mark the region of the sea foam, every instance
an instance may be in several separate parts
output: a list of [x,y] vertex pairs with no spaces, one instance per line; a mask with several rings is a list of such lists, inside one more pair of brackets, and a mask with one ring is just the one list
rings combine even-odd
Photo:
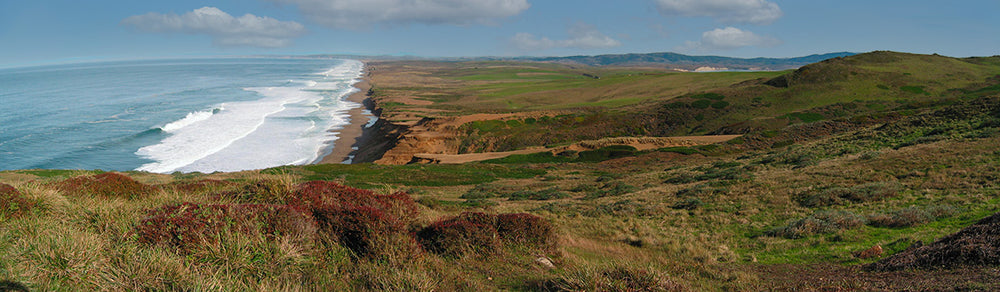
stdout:
[[190,172],[238,171],[279,166],[311,163],[318,160],[336,139],[336,133],[329,131],[340,129],[350,122],[346,111],[361,106],[357,103],[346,101],[345,97],[358,90],[351,85],[357,82],[363,68],[363,62],[348,60],[343,63],[309,78],[314,80],[293,80],[280,87],[251,87],[243,89],[260,95],[260,100],[229,102],[218,105],[214,109],[189,113],[184,117],[160,128],[170,135],[158,143],[140,148],[135,154],[153,161],[143,165],[136,170],[164,173],[177,171]]

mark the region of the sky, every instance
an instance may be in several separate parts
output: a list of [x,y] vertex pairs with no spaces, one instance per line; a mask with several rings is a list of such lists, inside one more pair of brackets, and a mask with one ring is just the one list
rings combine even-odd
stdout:
[[156,1],[114,0],[0,0],[0,68],[89,61],[246,55],[283,55],[338,54],[440,57],[503,56],[556,56],[662,52],[739,57],[794,57],[834,52],[862,52],[886,50],[960,57],[1000,55],[1000,0],[935,1],[911,0],[485,0],[187,0]]

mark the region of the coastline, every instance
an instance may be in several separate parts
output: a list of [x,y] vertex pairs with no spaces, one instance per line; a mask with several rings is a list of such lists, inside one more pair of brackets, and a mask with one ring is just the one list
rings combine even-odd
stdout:
[[[353,86],[360,90],[348,96],[346,100],[363,105],[348,111],[350,122],[341,129],[336,131],[338,139],[334,141],[334,145],[330,152],[313,164],[340,164],[347,160],[355,150],[353,149],[363,137],[364,132],[364,126],[368,123],[368,119],[363,112],[366,108],[365,101],[368,92],[371,87],[370,80],[366,73]],[[365,72],[368,72],[366,67]]]

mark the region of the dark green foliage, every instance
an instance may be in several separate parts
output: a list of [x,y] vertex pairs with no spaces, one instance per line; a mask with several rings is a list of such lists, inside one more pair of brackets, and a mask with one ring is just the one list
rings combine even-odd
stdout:
[[718,101],[723,99],[726,97],[724,95],[716,93],[702,93],[704,94],[699,94],[693,95],[690,97],[697,99],[705,99],[714,100]]
[[795,239],[817,234],[835,233],[844,230],[858,228],[866,224],[864,217],[848,211],[819,211],[805,218],[794,221],[785,226],[775,228],[765,233],[770,236],[777,236],[791,239]]
[[371,164],[315,164],[298,167],[280,167],[262,171],[266,173],[301,172],[306,180],[344,180],[347,185],[356,186],[375,186],[386,183],[413,186],[442,186],[471,185],[489,182],[504,178],[529,178],[545,174],[546,170],[521,166],[512,166],[492,164],[474,164],[460,165],[438,164],[415,164],[389,167]]
[[669,152],[682,154],[687,155],[696,154],[700,152],[696,149],[689,147],[678,146],[676,147],[668,147],[657,149],[657,151],[662,152]]
[[696,109],[705,109],[709,108],[712,104],[713,103],[711,100],[701,99],[695,101],[691,103],[691,107],[695,108]]
[[493,159],[482,161],[482,163],[505,164],[524,164],[547,163],[554,163],[573,162],[572,158],[564,156],[557,156],[552,154],[552,152],[545,151],[531,154],[517,154],[508,156],[503,158]]
[[826,118],[822,114],[816,113],[791,113],[786,115],[786,117],[791,118],[797,119],[805,123],[808,123],[820,121]]
[[594,150],[580,152],[577,161],[584,162],[596,162],[635,155],[637,151],[635,147],[623,145],[614,145]]
[[901,91],[917,94],[929,94],[929,93],[925,91],[924,86],[901,86],[900,89]]
[[711,104],[711,107],[715,109],[723,109],[729,106],[730,104],[729,102],[723,101],[718,101]]

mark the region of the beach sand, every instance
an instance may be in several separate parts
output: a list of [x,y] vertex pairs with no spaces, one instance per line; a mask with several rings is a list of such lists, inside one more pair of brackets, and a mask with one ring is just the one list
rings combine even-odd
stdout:
[[[318,164],[337,164],[342,163],[349,158],[349,155],[354,151],[352,148],[362,136],[364,127],[368,122],[368,117],[363,114],[364,106],[352,109],[348,113],[351,122],[341,130],[337,130],[338,134],[338,139],[334,142],[334,146],[331,152],[320,160]],[[367,76],[364,76],[359,82],[353,85],[360,90],[352,94],[346,99],[349,101],[363,104],[367,97],[367,93],[371,87]]]

